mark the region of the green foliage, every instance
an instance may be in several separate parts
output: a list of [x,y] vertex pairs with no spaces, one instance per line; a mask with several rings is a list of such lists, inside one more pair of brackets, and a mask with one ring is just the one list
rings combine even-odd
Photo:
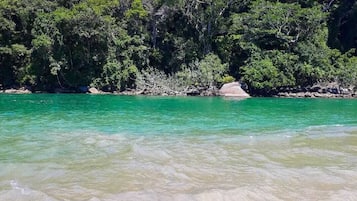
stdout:
[[1,47],[0,50],[0,55],[2,59],[0,61],[0,80],[2,85],[5,86],[10,86],[14,83],[18,83],[19,85],[23,84],[24,80],[25,75],[26,77],[26,72],[30,58],[30,52],[24,45],[20,44],[13,44],[9,47]]
[[323,22],[327,15],[321,11],[321,6],[317,6],[306,8],[302,8],[298,3],[288,3],[274,2],[263,0],[258,0],[252,2],[250,11],[248,13],[232,15],[232,22],[231,31],[234,38],[232,39],[239,39],[243,40],[243,43],[253,43],[260,48],[269,50],[274,49],[278,49],[285,50],[294,47],[298,42],[307,40],[318,30],[324,25]]
[[4,87],[28,85],[37,90],[53,91],[57,88],[77,89],[81,86],[95,86],[106,91],[116,91],[146,86],[145,82],[152,83],[151,78],[162,79],[160,90],[167,81],[171,92],[190,86],[201,88],[216,87],[236,79],[247,83],[252,93],[269,95],[278,92],[280,88],[310,86],[319,82],[337,82],[343,86],[354,87],[357,83],[356,34],[357,4],[353,1],[334,1],[328,9],[323,1],[301,0],[297,1],[287,0],[282,1],[260,0],[205,0],[201,1],[193,0],[165,1],[159,0],[7,0],[0,0],[0,84]]
[[135,80],[138,70],[136,66],[131,63],[125,62],[121,63],[116,60],[112,61],[108,61],[103,67],[103,72],[102,74],[103,78],[99,79],[96,80],[96,83],[92,83],[96,86],[102,89],[109,91],[114,91],[124,89],[127,87],[133,87],[131,86],[127,86],[127,84],[131,81]]
[[131,8],[125,12],[125,16],[128,18],[135,18],[142,19],[148,16],[148,14],[146,10],[144,9],[143,5],[142,0],[133,0],[131,6]]
[[186,85],[191,85],[203,87],[211,87],[219,85],[224,82],[224,78],[228,70],[227,64],[223,64],[217,55],[212,54],[208,54],[205,58],[200,61],[196,61],[192,63],[187,66],[183,65],[182,70],[177,73],[178,77],[183,80],[186,80]]
[[355,51],[355,49],[352,49],[344,54],[342,54],[336,50],[333,52],[333,56],[331,56],[331,59],[334,65],[334,71],[332,74],[334,78],[334,81],[336,81],[345,87],[353,87],[357,86],[357,57],[352,55]]
[[32,44],[34,49],[42,49],[42,48],[46,49],[50,49],[50,47],[51,47],[53,43],[52,39],[48,36],[44,34],[38,36],[32,40]]
[[[283,58],[275,57],[271,58],[268,57],[256,59],[248,63],[246,66],[242,67],[242,73],[243,75],[242,80],[250,86],[253,93],[255,92],[264,93],[268,94],[273,92],[280,87],[286,86],[290,86],[294,85],[294,79],[290,73],[280,69],[286,60]],[[273,60],[277,60],[274,63]]]
[[229,75],[225,75],[222,79],[222,83],[224,84],[234,82],[235,80],[235,78],[234,77]]

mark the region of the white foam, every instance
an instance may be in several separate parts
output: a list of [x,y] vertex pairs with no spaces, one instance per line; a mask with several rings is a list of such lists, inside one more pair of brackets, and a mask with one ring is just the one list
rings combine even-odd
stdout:
[[40,191],[38,191],[25,187],[21,186],[16,180],[12,180],[9,182],[12,189],[0,191],[0,200],[3,201],[57,201],[56,199],[49,196],[45,193]]

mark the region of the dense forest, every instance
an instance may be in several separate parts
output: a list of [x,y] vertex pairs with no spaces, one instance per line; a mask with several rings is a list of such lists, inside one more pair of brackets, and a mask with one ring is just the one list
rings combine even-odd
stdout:
[[111,92],[135,89],[157,88],[166,91],[178,91],[194,87],[209,88],[218,87],[227,82],[238,80],[246,84],[250,93],[258,95],[271,95],[284,88],[305,87],[320,83],[334,82],[346,88],[357,87],[357,5],[356,0],[191,0],[0,0],[0,89],[26,87],[34,91],[42,91],[53,92],[58,89],[79,91],[88,86]]

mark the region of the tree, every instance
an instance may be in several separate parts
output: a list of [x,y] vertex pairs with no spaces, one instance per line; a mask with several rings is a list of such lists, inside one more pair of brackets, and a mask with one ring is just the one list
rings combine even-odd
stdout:
[[227,64],[223,64],[217,55],[211,54],[207,54],[205,58],[200,61],[196,61],[187,66],[182,67],[183,70],[177,73],[178,78],[186,82],[185,86],[190,86],[190,85],[198,87],[210,88],[221,85],[223,82],[224,77],[228,74],[228,68]]
[[219,86],[222,82],[236,79],[244,81],[248,84],[252,93],[270,95],[286,87],[305,87],[321,82],[336,82],[349,87],[355,83],[356,41],[356,2],[345,0],[283,0],[279,1],[265,0],[106,0],[0,0],[0,84],[2,88],[30,86],[35,90],[54,91],[59,88],[63,90],[77,91],[82,86],[95,86],[106,91],[117,91],[138,87],[139,80],[144,77],[161,77],[170,84],[170,89],[182,89],[186,87],[211,88]]
[[[353,48],[357,48],[357,27],[355,26],[357,23],[357,1],[341,0],[334,3],[335,7],[330,7],[331,13],[331,17],[329,23],[329,27],[330,29],[328,42],[333,48],[337,48],[343,52],[346,52]],[[357,51],[356,53],[353,55],[357,55]]]

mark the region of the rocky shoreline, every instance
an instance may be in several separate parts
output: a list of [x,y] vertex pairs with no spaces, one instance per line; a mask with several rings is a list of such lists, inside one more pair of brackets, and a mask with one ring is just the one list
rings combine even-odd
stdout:
[[11,88],[12,89],[2,89],[1,88],[0,93],[13,94],[30,94],[33,92],[29,90],[24,88],[15,89]]
[[338,94],[328,93],[310,92],[299,92],[295,93],[291,92],[280,92],[275,96],[273,97],[286,98],[357,98],[357,94]]
[[276,97],[298,98],[357,98],[357,91],[356,87],[343,87],[339,85],[336,83],[329,83],[325,84],[317,84],[311,87],[297,88],[287,88],[281,89],[279,93],[277,93]]
[[[235,82],[226,84],[220,89],[214,87],[208,88],[204,88],[192,87],[188,88],[183,91],[167,92],[163,92],[151,91],[150,89],[140,90],[130,89],[120,92],[115,91],[113,92],[105,92],[97,89],[93,87],[89,87],[84,91],[62,90],[55,90],[54,94],[55,93],[76,93],[99,94],[129,95],[159,96],[218,96],[231,97],[246,98],[251,96],[243,90],[239,82]],[[325,85],[314,85],[313,87],[297,88],[287,88],[279,89],[279,92],[271,97],[286,98],[357,98],[357,92],[356,88],[344,88],[339,86],[334,83],[330,83]],[[23,87],[21,88],[0,89],[0,93],[11,94],[20,94],[43,93],[47,93],[49,92],[37,91],[33,92],[27,88]]]

